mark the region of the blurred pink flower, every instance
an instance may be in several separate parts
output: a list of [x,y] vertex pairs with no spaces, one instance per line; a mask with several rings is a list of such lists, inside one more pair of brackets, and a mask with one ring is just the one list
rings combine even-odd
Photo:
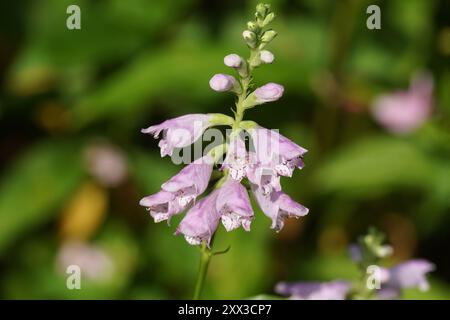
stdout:
[[113,262],[109,255],[103,250],[93,245],[77,241],[66,241],[60,248],[57,256],[56,263],[57,268],[61,273],[65,273],[68,266],[75,265],[80,268],[82,276],[85,276],[90,279],[100,281],[111,277],[114,270]]
[[284,295],[289,297],[294,300],[345,300],[346,296],[349,291],[351,287],[350,283],[346,281],[341,281],[337,281],[327,282],[303,282],[291,283],[281,282],[276,285],[275,290],[278,294]]
[[[404,262],[388,269],[380,267],[381,271],[379,274],[381,284],[381,288],[374,291],[374,298],[378,299],[389,300],[397,299],[401,296],[402,290],[409,288],[417,288],[422,291],[428,290],[429,285],[425,275],[435,269],[435,265],[426,260],[422,259],[415,259]],[[344,281],[338,280],[330,282],[297,282],[291,283],[281,282],[276,285],[275,291],[282,295],[288,296],[292,299],[309,300],[345,300],[351,288],[350,281]],[[359,258],[360,251],[358,249],[357,253]]]
[[95,143],[87,147],[84,154],[87,169],[92,176],[96,178],[98,182],[108,187],[113,187],[118,185],[126,178],[127,172],[127,166],[125,157],[117,147],[105,142]]
[[410,133],[421,126],[430,116],[432,111],[432,102],[433,80],[431,76],[427,74],[421,74],[412,79],[410,87],[407,91],[401,91],[383,95],[377,98],[371,108],[374,119],[392,133],[401,135]]
[[387,276],[381,287],[381,289],[377,294],[380,299],[395,299],[399,297],[403,289],[412,288],[417,288],[422,291],[427,291],[429,288],[429,284],[426,277],[426,274],[435,270],[435,265],[432,263],[424,259],[413,259],[397,265],[389,269],[385,269]]

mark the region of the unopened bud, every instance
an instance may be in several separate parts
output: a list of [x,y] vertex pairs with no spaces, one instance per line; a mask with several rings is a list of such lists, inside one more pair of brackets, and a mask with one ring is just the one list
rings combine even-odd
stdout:
[[259,27],[258,24],[253,21],[249,21],[248,23],[247,21],[247,26],[248,30],[253,31],[251,32],[255,32],[257,31]]
[[236,80],[231,75],[223,74],[216,74],[211,78],[209,82],[210,86],[214,91],[221,92],[230,91],[234,86],[236,82]]
[[270,9],[270,5],[266,4],[259,3],[256,7],[256,11],[255,16],[259,19],[263,20],[265,18],[268,13]]
[[239,55],[235,54],[230,54],[224,57],[224,64],[229,67],[234,68],[239,68],[241,65],[243,60],[242,59]]
[[243,104],[246,109],[265,103],[275,101],[281,98],[284,92],[284,87],[278,84],[274,83],[270,83],[258,88],[248,96],[245,100]]
[[242,91],[241,85],[240,84],[233,76],[225,74],[216,74],[210,79],[209,83],[211,88],[215,91],[220,92],[224,92],[231,91],[239,95]]
[[274,83],[269,83],[259,88],[258,88],[254,91],[255,99],[256,97],[256,102],[260,104],[263,103],[274,101],[278,100],[282,96],[284,91],[284,87],[281,85]]
[[273,30],[269,30],[265,32],[264,33],[261,38],[261,41],[264,43],[268,43],[274,39],[277,35],[277,32]]
[[274,56],[271,52],[266,50],[262,50],[260,53],[260,59],[263,63],[270,64],[274,61]]
[[249,47],[254,48],[256,45],[256,35],[254,32],[247,30],[245,30],[242,35],[243,35],[243,37]]
[[272,22],[275,18],[275,14],[273,13],[269,13],[264,19],[262,25],[265,26]]

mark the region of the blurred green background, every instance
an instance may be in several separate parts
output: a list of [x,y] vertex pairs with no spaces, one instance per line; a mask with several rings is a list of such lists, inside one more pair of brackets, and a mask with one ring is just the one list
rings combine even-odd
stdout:
[[[160,185],[182,167],[160,158],[156,140],[139,132],[142,128],[185,113],[228,112],[234,101],[231,95],[214,93],[207,84],[213,73],[230,72],[223,64],[223,55],[230,53],[249,55],[240,35],[254,11],[255,1],[178,0],[174,1],[117,0],[79,1],[66,0],[2,1],[0,5],[0,298],[114,298],[137,299],[191,298],[198,265],[198,250],[173,234],[181,217],[176,218],[170,226],[155,224],[138,202],[141,197],[158,191]],[[413,257],[427,258],[438,266],[431,276],[431,290],[425,294],[411,289],[404,297],[424,299],[450,299],[450,86],[450,50],[449,1],[416,0],[363,1],[272,0],[271,4],[278,17],[272,25],[279,35],[269,48],[276,56],[275,64],[256,69],[255,80],[258,85],[271,81],[285,85],[285,96],[280,101],[250,110],[245,116],[268,128],[278,128],[286,136],[310,150],[305,159],[306,167],[281,183],[286,191],[311,210],[306,218],[289,220],[279,235],[269,229],[270,220],[258,211],[250,233],[239,230],[227,234],[221,226],[214,245],[218,251],[232,245],[229,253],[212,258],[204,298],[243,298],[272,292],[277,281],[353,279],[358,272],[347,257],[347,246],[372,225],[386,232],[395,252],[391,264]],[[402,137],[391,135],[373,120],[368,107],[378,94],[407,88],[412,74],[419,70],[430,70],[435,82],[433,116],[417,131]],[[76,262],[88,270],[82,274],[82,290],[67,290],[64,263]],[[382,15],[382,30],[366,29],[367,5],[379,4]],[[66,29],[67,5],[76,3],[81,9],[81,30]]]

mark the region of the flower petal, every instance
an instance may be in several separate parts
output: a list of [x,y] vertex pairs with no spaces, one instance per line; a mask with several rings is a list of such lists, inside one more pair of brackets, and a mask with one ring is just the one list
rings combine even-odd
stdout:
[[197,202],[187,213],[181,222],[177,229],[176,234],[183,234],[188,242],[193,245],[197,245],[204,241],[209,245],[212,236],[217,228],[219,222],[220,216],[216,209],[216,202],[218,194],[217,190],[206,197]]
[[175,197],[171,192],[161,191],[157,193],[146,197],[140,200],[140,205],[146,207],[150,214],[153,218],[156,223],[166,220],[170,220],[170,217],[180,212],[180,208],[175,207],[173,204]]
[[227,231],[230,231],[237,228],[242,225],[245,230],[249,231],[251,222],[253,218],[253,212],[247,192],[244,186],[243,186],[237,181],[232,179],[228,179],[219,190],[219,195],[217,199],[216,206],[217,211],[221,214],[221,219],[223,224]]
[[190,187],[194,187],[194,191],[197,196],[204,192],[209,182],[213,168],[213,162],[212,157],[206,156],[197,160],[183,168],[180,172],[162,185],[162,189],[166,191],[174,193],[184,189],[189,189]]
[[197,140],[207,128],[213,124],[210,121],[213,115],[205,114],[189,114],[164,121],[160,124],[149,127],[140,131],[144,133],[152,134],[154,138],[158,138],[162,131],[164,132],[164,136],[160,142],[159,145],[161,149],[161,156],[170,155],[172,154],[174,148],[182,148],[188,146]]

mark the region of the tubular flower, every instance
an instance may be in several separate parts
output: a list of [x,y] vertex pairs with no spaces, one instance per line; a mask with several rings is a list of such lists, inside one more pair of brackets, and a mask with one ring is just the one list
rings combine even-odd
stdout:
[[252,190],[256,200],[258,204],[266,216],[270,218],[272,222],[271,228],[280,231],[283,227],[285,218],[289,217],[293,217],[298,218],[306,215],[309,210],[303,206],[294,201],[286,194],[280,191],[275,191],[267,195],[264,194],[260,188],[252,184]]
[[302,169],[304,165],[303,161],[303,157],[307,151],[307,150],[299,146],[276,131],[267,129],[262,127],[258,127],[249,130],[249,133],[252,138],[255,150],[257,162],[262,165],[271,167],[276,174],[283,176],[291,177],[295,168]]
[[250,156],[246,149],[244,141],[238,136],[235,136],[231,141],[229,145],[227,154],[222,165],[222,169],[228,169],[231,177],[232,178],[240,182],[247,174],[251,164]]
[[146,207],[156,222],[167,220],[170,221],[171,216],[178,214],[189,206],[198,196],[204,192],[209,182],[213,167],[213,162],[209,155],[199,159],[185,167],[176,175],[166,182],[161,186],[162,190],[155,194],[144,198],[140,201],[140,205]]
[[206,197],[197,202],[187,213],[186,215],[180,223],[175,234],[183,234],[187,242],[192,245],[199,245],[204,240],[209,246],[212,236],[216,230],[219,222],[220,216],[216,208],[216,202],[218,194],[217,190]]
[[160,124],[151,126],[140,131],[144,133],[152,134],[154,138],[158,138],[162,131],[163,133],[163,138],[159,141],[159,146],[161,150],[161,156],[172,155],[174,148],[182,148],[190,145],[198,139],[208,127],[212,126],[211,121],[214,115],[204,114],[189,114],[164,121]]
[[221,187],[219,191],[219,195],[217,199],[216,208],[220,215],[222,223],[227,231],[231,231],[238,228],[241,224],[245,231],[250,231],[250,225],[253,218],[253,212],[247,191],[239,182],[233,179],[228,179]]
[[272,167],[270,167],[259,165],[253,165],[248,171],[247,176],[250,182],[258,188],[263,195],[268,195],[274,191],[281,191],[280,177],[276,173]]

